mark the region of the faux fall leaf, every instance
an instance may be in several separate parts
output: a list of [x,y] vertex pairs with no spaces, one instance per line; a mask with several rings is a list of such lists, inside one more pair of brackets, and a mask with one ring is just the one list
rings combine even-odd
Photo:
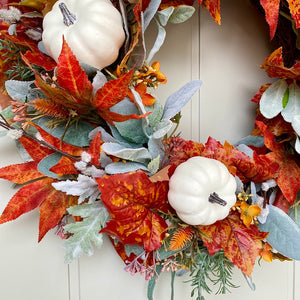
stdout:
[[208,10],[216,23],[221,24],[220,6],[220,0],[198,0],[198,4],[200,5],[201,4]]
[[46,131],[36,124],[32,123],[31,124],[32,126],[36,128],[41,135],[44,141],[46,142],[53,147],[58,150],[60,150],[70,155],[75,156],[80,156],[83,150],[81,147],[75,146],[62,141],[61,140],[60,138],[55,137]]
[[[274,36],[277,28],[279,9],[280,11],[280,0],[260,0],[260,3],[263,8],[265,12],[266,18],[266,20],[270,28],[270,34],[271,40]],[[298,0],[287,0],[288,4],[289,4],[289,8],[291,15],[295,22],[296,28],[300,28],[300,4]]]
[[282,47],[280,47],[272,53],[266,58],[261,66],[261,68],[265,70],[267,73],[269,77],[283,78],[286,79],[300,80],[300,62],[296,63],[293,67],[289,68],[285,67],[284,65],[282,53]]
[[177,165],[185,161],[189,158],[195,156],[202,156],[215,159],[225,164],[232,175],[236,175],[244,182],[252,181],[255,182],[261,182],[273,178],[278,166],[275,162],[273,163],[266,155],[257,155],[254,151],[252,159],[244,153],[235,148],[235,147],[227,142],[225,142],[223,146],[221,143],[210,137],[205,145],[195,142],[182,140],[180,144],[174,148],[173,152],[171,152],[169,163]]
[[278,21],[278,17],[280,4],[280,0],[260,0],[260,3],[263,8],[265,12],[266,18],[266,20],[270,28],[270,36],[272,40],[274,36],[276,31]]
[[85,72],[81,67],[76,57],[73,53],[71,49],[63,37],[63,44],[61,53],[58,59],[57,70],[57,81],[59,86],[64,89],[68,91],[73,97],[76,102],[81,105],[89,105],[93,92],[93,88],[92,84],[89,80]]
[[168,212],[169,208],[167,201],[168,181],[151,182],[144,172],[139,171],[134,173],[119,174],[101,178],[96,178],[101,192],[101,198],[104,204],[107,208],[112,218],[101,231],[116,237],[125,244],[134,244],[144,246],[145,251],[150,252],[161,247],[167,225],[164,219],[158,213],[159,211]]
[[228,217],[213,224],[208,226],[197,226],[202,233],[201,237],[211,256],[223,248],[226,257],[245,274],[250,277],[257,257],[260,255],[262,247],[262,240],[267,237],[268,233],[260,232],[256,225],[251,225],[247,229],[240,219],[239,213],[232,211]]
[[[221,24],[220,5],[220,0],[199,0],[197,1],[199,6],[202,5],[202,7],[207,9],[213,18],[213,19],[216,23]],[[160,7],[160,9],[164,9],[169,7],[171,6],[175,7],[179,7],[180,5],[184,5],[193,6],[193,5],[195,1],[193,0],[162,0]]]
[[195,231],[194,227],[190,226],[186,226],[188,227],[181,227],[177,228],[175,232],[173,233],[170,241],[169,250],[176,251],[181,249],[194,238]]
[[290,204],[294,203],[297,197],[297,194],[300,189],[300,168],[292,154],[287,153],[283,144],[279,144],[275,142],[274,135],[268,130],[266,125],[261,122],[255,122],[259,128],[262,132],[264,137],[265,144],[268,149],[273,151],[265,155],[272,161],[276,162],[279,166],[276,177],[276,181],[284,196],[289,202]]
[[56,66],[56,62],[49,56],[43,53],[37,48],[33,51],[27,51],[24,55],[24,56],[27,60],[29,62],[32,64],[34,64],[41,67],[47,71],[49,71],[54,70]]
[[65,213],[68,206],[68,196],[61,192],[54,189],[51,184],[54,180],[50,178],[46,178],[30,183],[20,188],[16,194],[12,198],[4,210],[0,218],[0,224],[16,219],[25,213],[31,211],[39,206],[40,215],[39,230],[39,242],[43,238],[48,231],[55,227]]
[[55,151],[42,146],[37,142],[23,135],[19,140],[27,152],[33,160],[25,163],[11,165],[4,167],[0,169],[0,178],[19,184],[22,184],[44,177],[44,175],[38,171],[38,163],[45,157],[53,153]]
[[162,0],[160,6],[160,10],[162,10],[172,6],[176,8],[180,6],[181,5],[193,6],[193,5],[195,1],[193,0]]
[[[51,105],[51,103],[47,103],[46,108],[57,108],[56,116],[60,115],[62,106],[64,112],[69,114],[70,117],[80,115],[88,119],[91,115],[96,113],[109,123],[113,125],[116,122],[122,122],[131,119],[138,119],[143,118],[148,114],[142,115],[133,114],[129,115],[123,115],[112,112],[108,109],[122,101],[126,96],[132,76],[133,70],[123,74],[118,78],[107,82],[94,94],[93,87],[86,74],[79,64],[79,62],[68,45],[66,41],[63,41],[63,45],[61,53],[58,59],[57,70],[57,78],[45,78],[35,70],[35,84],[43,92],[46,97],[45,101],[52,102],[56,105]],[[39,109],[40,113],[48,115],[46,109]],[[30,62],[23,56],[27,64],[30,65]],[[51,111],[51,116],[55,116],[55,111]],[[39,107],[35,106],[36,110]]]

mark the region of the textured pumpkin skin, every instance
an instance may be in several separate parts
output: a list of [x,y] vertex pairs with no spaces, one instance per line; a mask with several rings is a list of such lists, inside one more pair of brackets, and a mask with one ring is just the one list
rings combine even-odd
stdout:
[[[186,223],[192,225],[209,225],[214,223],[218,220],[224,219],[229,213],[230,208],[236,203],[236,182],[234,176],[231,175],[225,165],[214,159],[197,156],[189,159],[177,167],[169,182],[169,188],[168,199],[170,204],[176,211],[179,218]],[[216,192],[219,197],[228,203],[224,206],[216,203],[212,203],[208,201],[210,194]]]
[[[54,5],[51,11],[44,16],[43,25],[43,32],[42,39],[45,47],[49,55],[57,61],[61,51],[62,47],[63,36],[79,61],[90,65],[99,69],[101,69],[113,63],[117,58],[121,47],[125,39],[125,34],[123,29],[122,20],[120,13],[112,4],[109,0],[59,0]],[[76,16],[76,20],[74,24],[66,26],[63,21],[63,17],[58,4],[65,3],[70,12]]]

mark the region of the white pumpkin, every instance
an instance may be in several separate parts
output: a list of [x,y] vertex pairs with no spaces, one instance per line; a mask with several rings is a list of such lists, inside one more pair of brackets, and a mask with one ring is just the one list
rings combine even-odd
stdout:
[[229,213],[230,208],[235,204],[236,200],[235,192],[237,187],[235,178],[229,172],[224,164],[214,159],[197,156],[189,159],[177,167],[169,182],[169,186],[168,199],[170,204],[175,210],[179,218],[186,223],[192,225],[209,225],[214,223],[218,220],[224,219]]
[[46,14],[43,21],[43,29],[42,40],[47,51],[50,56],[57,61],[61,51],[62,47],[63,36],[79,61],[90,65],[99,69],[101,69],[113,63],[118,57],[119,50],[125,39],[125,34],[123,29],[122,20],[120,13],[112,4],[109,0],[59,0],[54,5],[51,11]]

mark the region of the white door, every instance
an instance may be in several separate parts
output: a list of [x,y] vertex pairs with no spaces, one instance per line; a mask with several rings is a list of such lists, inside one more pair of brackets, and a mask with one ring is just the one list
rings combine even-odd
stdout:
[[[250,100],[262,83],[266,83],[270,80],[258,67],[270,52],[268,48],[268,28],[263,18],[258,17],[255,9],[246,1],[226,0],[222,6],[222,27],[213,22],[207,11],[199,11],[186,24],[168,26],[166,42],[155,59],[161,61],[161,71],[165,73],[169,82],[157,90],[158,97],[163,100],[190,80],[201,79],[203,83],[200,93],[194,96],[193,100],[184,110],[180,129],[184,138],[204,142],[211,136],[223,142],[226,140],[233,143],[252,131],[255,106]],[[49,233],[41,243],[37,245],[38,231],[38,215],[34,212],[23,216],[17,221],[0,226],[0,280],[1,284],[0,299],[15,300],[121,300],[146,300],[147,282],[139,275],[132,276],[124,271],[123,263],[114,250],[109,241],[105,238],[104,246],[91,257],[84,257],[68,266],[64,264],[64,250],[59,239]],[[215,296],[210,294],[206,299],[235,300],[265,299],[280,300],[300,300],[300,288],[295,284],[300,278],[300,264],[289,262],[282,263],[276,262],[269,264],[262,261],[261,266],[257,265],[253,273],[253,280],[256,285],[256,292],[251,291],[239,270],[235,269],[233,281],[241,287],[232,290],[231,294]],[[20,161],[16,152],[12,141],[2,137],[0,150],[1,166]],[[165,273],[158,281],[154,295],[155,300],[170,300],[170,274]],[[182,283],[190,278],[176,278],[175,300],[191,300],[189,283]],[[1,181],[0,186],[1,195],[0,210],[3,210],[9,199],[13,194],[10,183]],[[153,39],[150,33],[149,40]]]

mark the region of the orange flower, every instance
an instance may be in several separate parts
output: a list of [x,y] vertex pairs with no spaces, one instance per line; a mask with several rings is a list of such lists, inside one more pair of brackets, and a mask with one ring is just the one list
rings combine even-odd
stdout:
[[244,201],[240,204],[241,214],[241,218],[246,226],[249,227],[252,222],[254,218],[254,217],[258,216],[261,210],[261,208],[257,205],[252,205],[246,204],[248,203]]
[[[135,86],[135,91],[138,92],[141,97],[142,101],[144,105],[149,106],[153,105],[156,99],[151,94],[147,93],[147,87],[145,83],[141,82]],[[134,102],[134,97],[131,91],[129,89],[127,95],[129,99],[133,102]]]
[[260,252],[261,257],[267,262],[272,262],[273,258],[273,254],[271,250],[272,248],[272,246],[270,244],[266,243],[264,243],[262,250]]
[[143,82],[149,87],[153,87],[155,88],[160,84],[164,84],[168,81],[167,80],[166,76],[161,72],[160,71],[160,63],[156,61],[151,66],[147,65],[145,65],[139,70],[134,73],[133,79],[137,84]]

